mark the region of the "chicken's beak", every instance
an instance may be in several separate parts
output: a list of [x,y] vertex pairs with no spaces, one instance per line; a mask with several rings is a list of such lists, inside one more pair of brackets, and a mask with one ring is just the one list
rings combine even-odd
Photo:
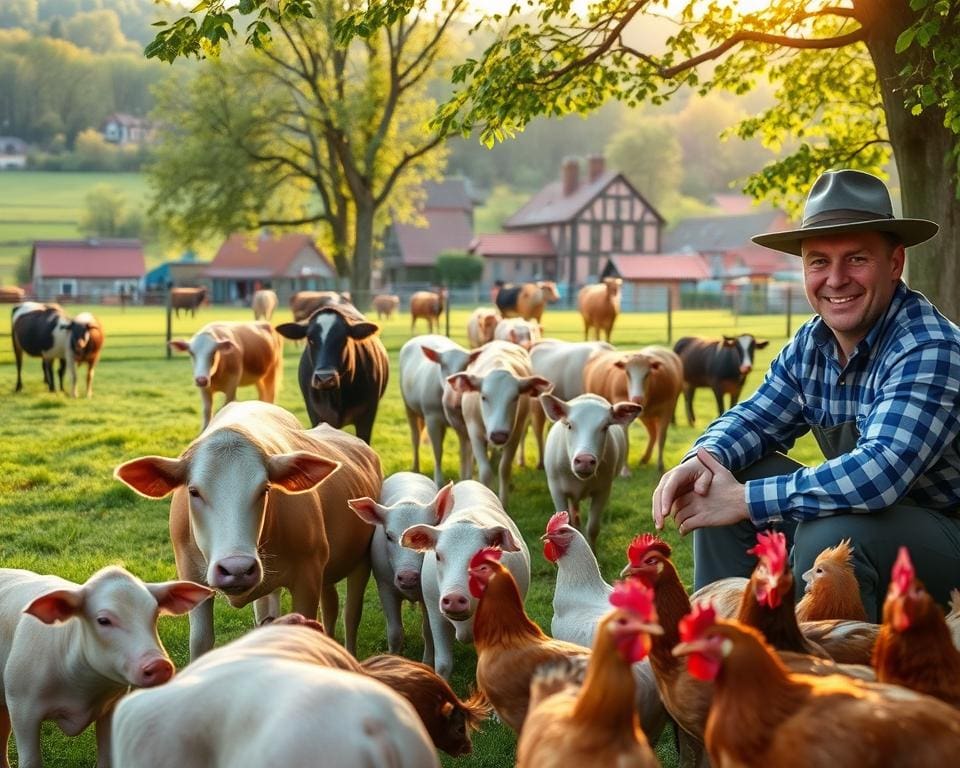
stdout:
[[662,626],[654,622],[638,622],[637,627],[638,630],[649,635],[663,635],[664,633]]
[[551,534],[549,533],[545,533],[538,539],[542,542],[543,542],[547,541],[551,539]]
[[628,563],[622,570],[620,574],[621,577],[624,578],[632,576],[636,574],[636,570],[635,570],[633,565]]
[[708,647],[708,642],[704,639],[678,643],[672,650],[673,656],[685,656],[697,653],[705,653]]

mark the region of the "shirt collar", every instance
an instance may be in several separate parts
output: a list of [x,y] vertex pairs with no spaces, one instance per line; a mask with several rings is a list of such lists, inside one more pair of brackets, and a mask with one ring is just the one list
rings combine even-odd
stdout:
[[[905,283],[900,279],[886,311],[875,323],[857,346],[850,359],[866,354],[876,343],[879,338],[886,332],[890,319],[895,317],[907,295],[908,289]],[[818,315],[815,320],[811,335],[816,346],[826,355],[832,359],[837,359],[836,348],[836,340],[831,330]]]

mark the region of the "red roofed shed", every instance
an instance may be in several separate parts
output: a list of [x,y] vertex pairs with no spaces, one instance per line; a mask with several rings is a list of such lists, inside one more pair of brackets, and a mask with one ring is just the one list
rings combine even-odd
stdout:
[[31,276],[33,292],[38,299],[63,301],[81,297],[85,300],[97,302],[107,297],[116,297],[123,289],[132,294],[145,274],[145,260],[140,240],[124,239],[90,239],[86,240],[37,241],[33,245],[31,260]]

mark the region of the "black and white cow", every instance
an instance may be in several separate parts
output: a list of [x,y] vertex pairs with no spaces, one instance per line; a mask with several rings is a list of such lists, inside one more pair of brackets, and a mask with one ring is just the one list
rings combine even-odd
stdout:
[[719,416],[724,412],[724,394],[730,394],[730,408],[737,403],[747,375],[752,370],[756,349],[763,349],[769,344],[769,340],[758,340],[751,334],[741,334],[737,336],[724,336],[720,340],[697,337],[683,337],[674,344],[674,352],[680,357],[683,364],[684,379],[683,388],[688,423],[692,426],[695,420],[693,409],[694,390],[699,387],[710,387],[715,394]]
[[11,321],[11,333],[17,372],[16,392],[23,389],[21,374],[23,354],[42,358],[44,382],[52,393],[56,390],[53,368],[53,360],[60,360],[59,373],[60,389],[63,390],[63,375],[68,361],[73,359],[70,347],[70,319],[59,305],[34,302],[25,302],[13,307]]
[[369,444],[379,401],[387,386],[389,367],[387,352],[378,336],[379,326],[366,320],[360,312],[351,307],[341,305],[323,307],[312,314],[306,323],[285,323],[275,327],[279,334],[292,340],[307,339],[299,366],[299,382],[312,427],[322,422],[340,428],[348,424],[355,424],[357,436]]

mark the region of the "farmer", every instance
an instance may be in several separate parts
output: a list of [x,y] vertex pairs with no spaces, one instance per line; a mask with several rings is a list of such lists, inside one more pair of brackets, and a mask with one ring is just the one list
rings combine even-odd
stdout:
[[[877,177],[851,169],[823,173],[810,189],[800,229],[754,236],[753,242],[801,257],[806,295],[815,313],[778,355],[756,393],[721,416],[707,428],[681,463],[663,476],[653,496],[652,515],[658,530],[672,516],[681,534],[694,533],[695,587],[729,576],[749,576],[756,560],[745,551],[754,545],[758,529],[782,529],[793,546],[792,563],[799,590],[818,553],[848,537],[854,543],[854,565],[865,609],[872,621],[878,621],[898,546],[908,546],[920,580],[937,600],[946,604],[950,588],[960,586],[960,329],[902,281],[906,248],[934,237],[940,227],[932,221],[894,217],[886,185]],[[782,454],[811,429],[826,459],[809,468]]]

